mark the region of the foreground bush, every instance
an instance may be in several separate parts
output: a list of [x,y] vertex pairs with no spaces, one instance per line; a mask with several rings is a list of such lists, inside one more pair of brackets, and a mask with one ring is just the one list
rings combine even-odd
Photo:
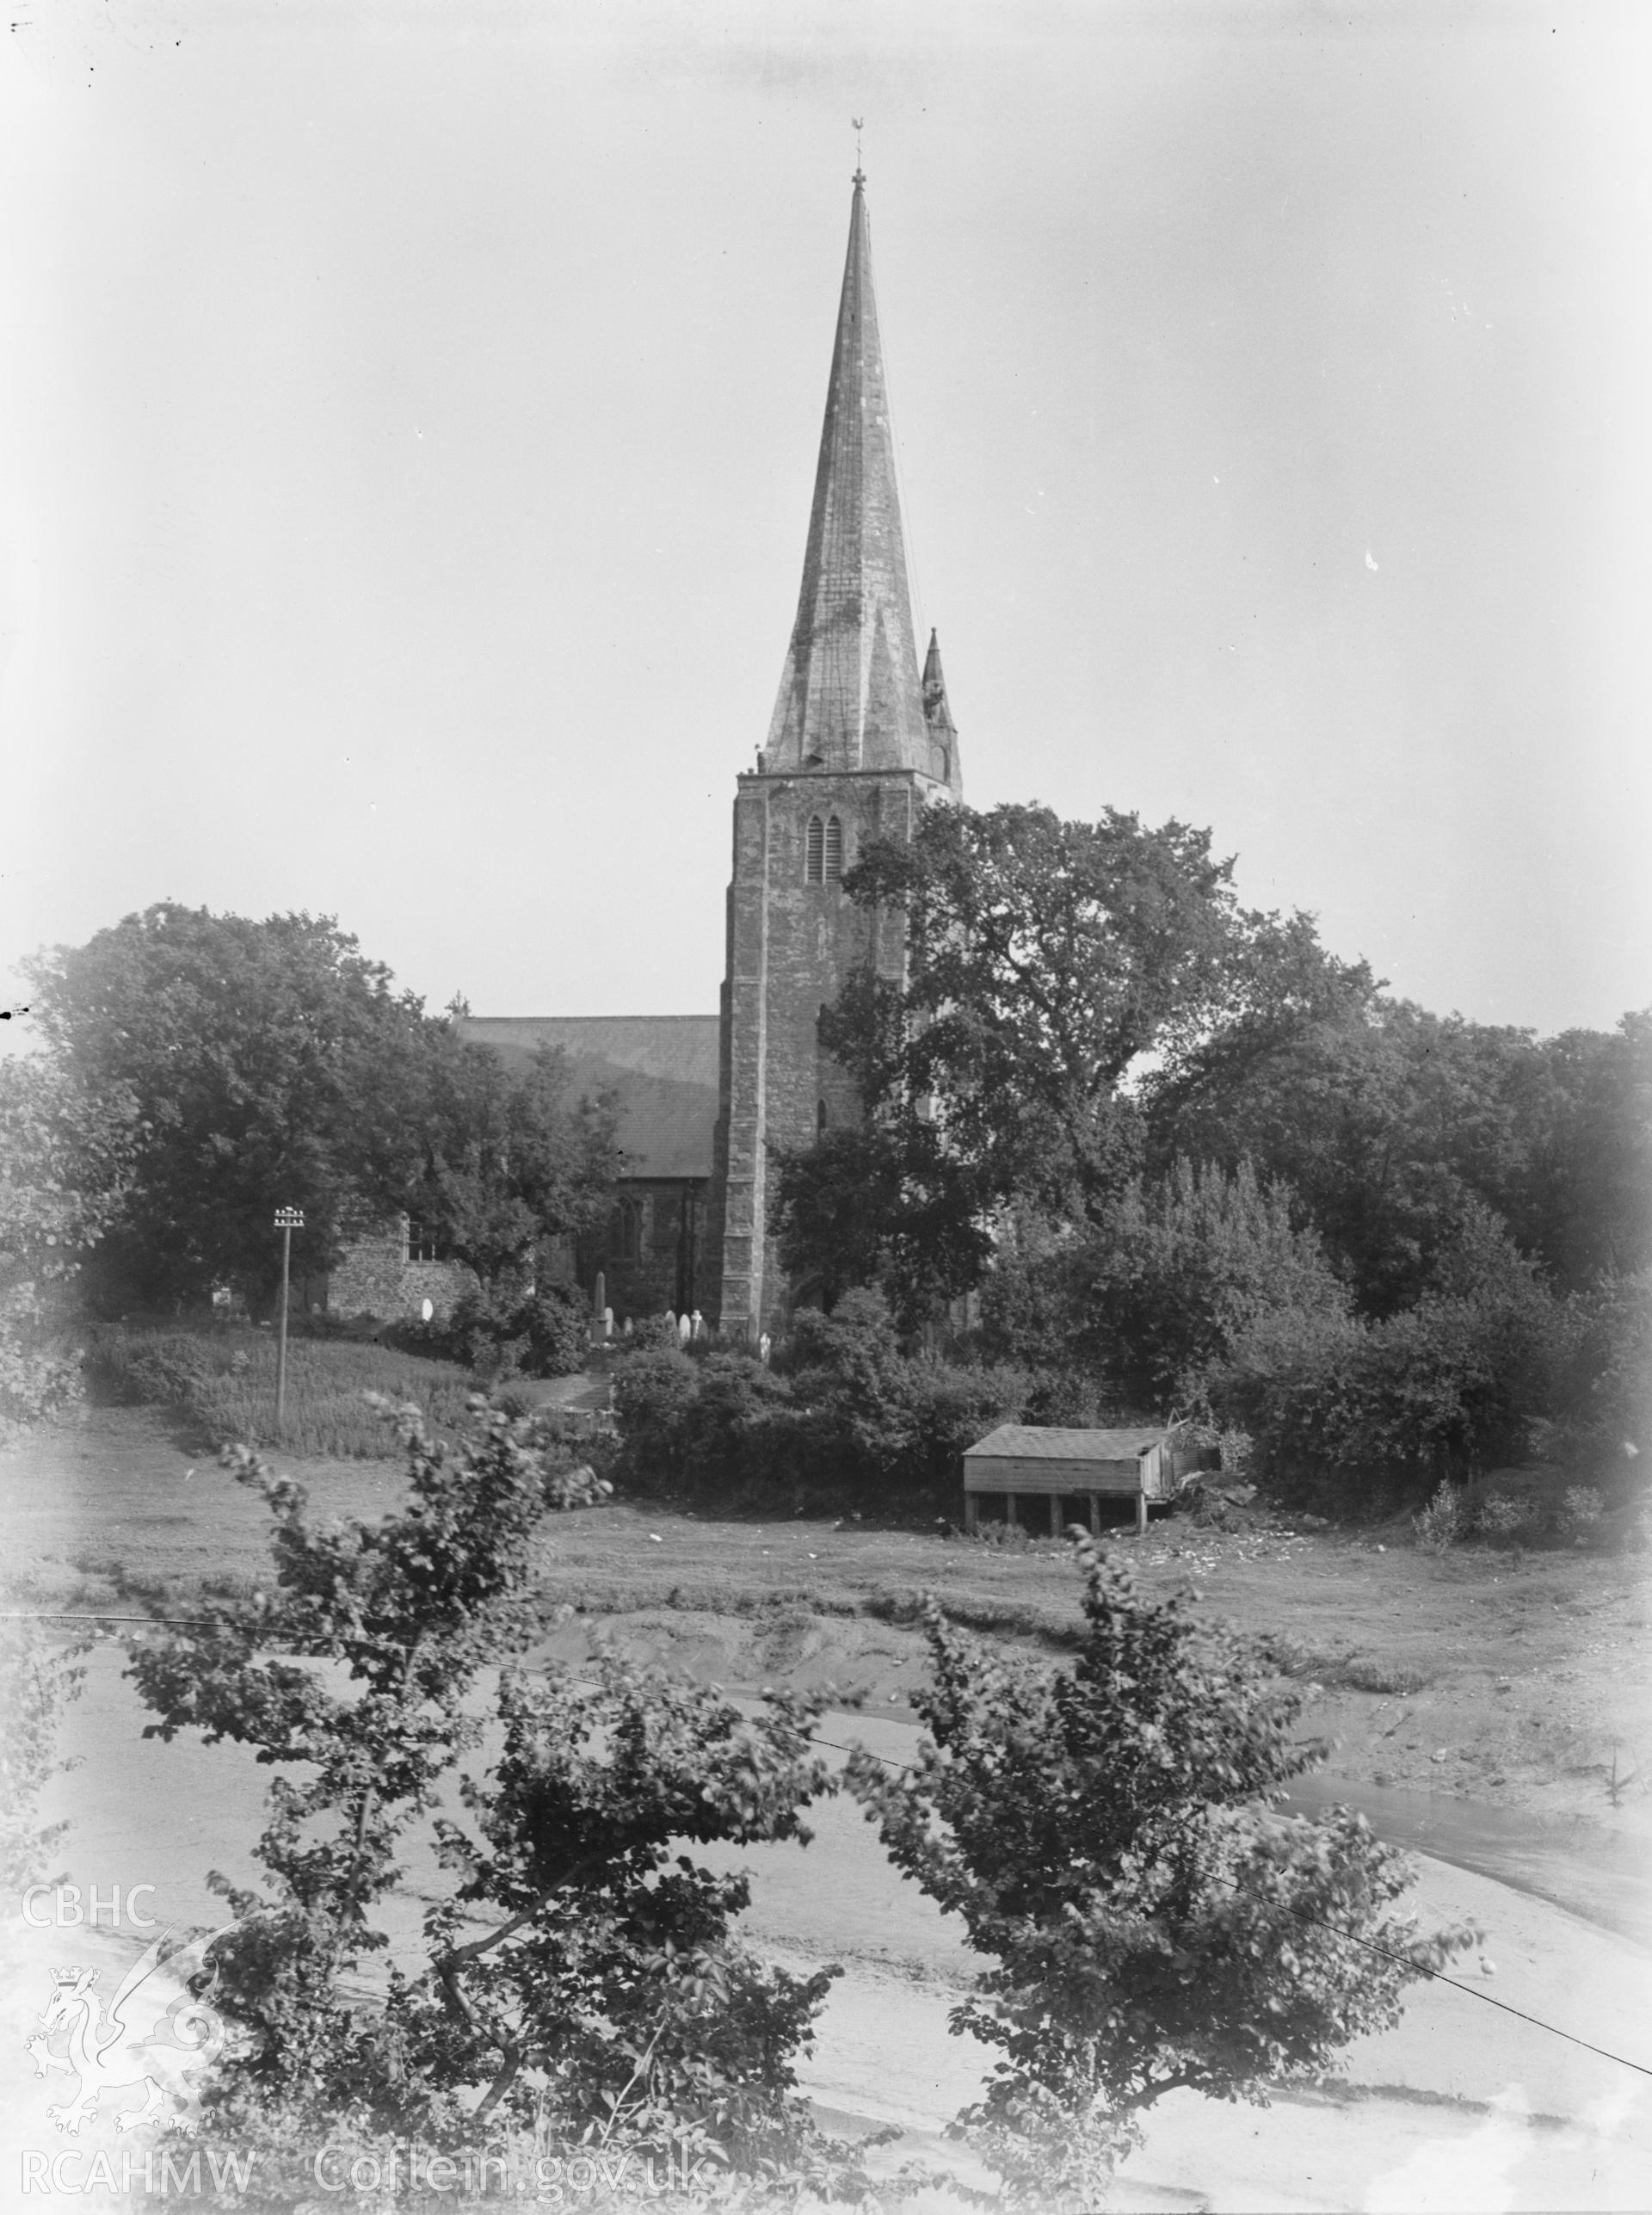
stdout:
[[897,1865],[965,1923],[972,1947],[994,1960],[951,2021],[1002,2054],[983,2097],[957,2125],[1003,2176],[1012,2201],[1040,2209],[1095,2207],[1151,2106],[1176,2089],[1266,2105],[1270,2087],[1320,2077],[1354,2037],[1397,2021],[1402,1990],[1473,1940],[1468,1929],[1418,1936],[1414,1918],[1389,1913],[1414,1874],[1408,1861],[1347,1810],[1287,1819],[1274,1808],[1291,1780],[1324,1757],[1322,1747],[1292,1737],[1301,1696],[1266,1687],[1232,1638],[1200,1632],[1180,1600],[1145,1598],[1122,1563],[1084,1540],[1083,1638],[1074,1663],[1047,1675],[1004,1661],[951,1628],[932,1602],[926,1619],[934,1682],[915,1703],[932,1734],[913,1769],[892,1774],[866,1752],[853,1757],[848,1776]]
[[[108,1390],[131,1402],[183,1407],[213,1445],[273,1442],[277,1349],[271,1332],[255,1330],[133,1330],[120,1327],[99,1330],[92,1339],[88,1360]],[[417,1405],[428,1425],[450,1433],[464,1422],[476,1380],[454,1367],[367,1342],[295,1338],[289,1342],[282,1446],[296,1455],[378,1459],[387,1451],[387,1433],[363,1396],[376,1391]]]
[[[511,1664],[539,1629],[527,1592],[528,1565],[558,1485],[527,1428],[478,1404],[477,1428],[454,1450],[430,1441],[411,1406],[395,1410],[408,1460],[410,1506],[381,1523],[312,1524],[303,1490],[243,1450],[235,1473],[262,1491],[274,1515],[272,1589],[132,1651],[132,1670],[165,1739],[188,1728],[239,1742],[293,1774],[278,1778],[255,1854],[269,1878],[262,1894],[213,1879],[236,1919],[211,1942],[214,2003],[232,2028],[204,2093],[203,2142],[256,2154],[260,2189],[277,2205],[311,2196],[318,2148],[395,2139],[431,2150],[601,2156],[618,2170],[626,2152],[674,2164],[830,2183],[841,2166],[794,2095],[792,2064],[835,1971],[799,1978],[754,1960],[734,1935],[748,1883],[695,1865],[695,1844],[808,1839],[802,1811],[830,1782],[809,1740],[820,1702],[772,1697],[751,1717],[714,1692],[605,1664],[595,1688]],[[403,1881],[398,1858],[441,1795],[468,1819],[433,1818],[447,1887],[427,1910],[419,1958],[393,1962],[378,2002],[362,1997],[362,1973],[387,1945],[373,1911]],[[496,1669],[500,1751],[477,1774],[484,1673]]]
[[16,1894],[36,1884],[57,1881],[51,1860],[70,1824],[68,1819],[43,1823],[37,1805],[52,1777],[71,1764],[58,1758],[57,1737],[63,1710],[80,1695],[85,1675],[83,1659],[91,1644],[86,1638],[67,1644],[49,1642],[38,1622],[0,1621],[0,1892]]

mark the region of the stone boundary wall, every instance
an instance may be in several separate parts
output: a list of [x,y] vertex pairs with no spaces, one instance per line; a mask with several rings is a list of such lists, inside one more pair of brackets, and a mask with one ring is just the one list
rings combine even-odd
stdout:
[[405,1224],[358,1241],[347,1250],[328,1279],[327,1311],[342,1318],[365,1313],[384,1322],[418,1318],[425,1299],[430,1299],[435,1319],[446,1319],[462,1293],[477,1284],[473,1273],[462,1263],[408,1260]]

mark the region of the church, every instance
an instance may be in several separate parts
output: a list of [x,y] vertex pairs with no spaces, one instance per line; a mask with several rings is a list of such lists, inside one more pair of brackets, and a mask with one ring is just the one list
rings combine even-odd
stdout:
[[[767,1227],[770,1149],[798,1151],[859,1112],[852,1088],[819,1045],[819,1018],[852,972],[866,965],[898,979],[904,955],[899,922],[865,911],[842,896],[841,880],[865,841],[909,835],[923,803],[961,797],[959,748],[934,633],[921,669],[912,616],[889,403],[875,303],[864,175],[857,169],[799,598],[773,718],[753,768],[736,778],[724,978],[716,1015],[462,1018],[463,1033],[512,1063],[552,1046],[567,1056],[574,1091],[617,1095],[624,1168],[607,1227],[568,1258],[588,1293],[600,1274],[615,1317],[698,1311],[725,1336],[750,1342],[777,1328],[804,1287],[786,1284]],[[337,1311],[416,1312],[427,1297],[444,1305],[446,1268],[422,1243],[416,1224],[352,1250],[333,1276],[328,1302]]]

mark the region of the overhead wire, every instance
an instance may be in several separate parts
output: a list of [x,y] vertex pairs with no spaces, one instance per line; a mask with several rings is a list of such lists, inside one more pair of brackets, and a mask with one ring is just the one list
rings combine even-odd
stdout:
[[[1429,1968],[1373,1941],[1299,1911],[1299,1919],[1454,1990],[1576,2046],[1643,2076],[1652,2077],[1652,2067],[1590,2041],[1444,1972]],[[0,1620],[45,1620],[95,1624],[120,1622],[166,1629],[219,1626],[224,1617],[168,1617],[46,1610],[0,1612]],[[811,1734],[808,1743],[848,1755],[863,1752],[898,1774],[912,1774],[913,1764],[898,1762],[866,1745],[852,1746]],[[575,1678],[576,1689],[599,1690],[592,1681]]]

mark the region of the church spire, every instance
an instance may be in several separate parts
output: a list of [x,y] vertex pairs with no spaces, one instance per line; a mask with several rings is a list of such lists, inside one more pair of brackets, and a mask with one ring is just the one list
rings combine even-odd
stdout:
[[864,175],[856,166],[848,244],[798,613],[764,756],[769,774],[816,768],[835,771],[903,768],[934,774],[935,751],[926,723],[911,613],[887,389],[873,293]]

